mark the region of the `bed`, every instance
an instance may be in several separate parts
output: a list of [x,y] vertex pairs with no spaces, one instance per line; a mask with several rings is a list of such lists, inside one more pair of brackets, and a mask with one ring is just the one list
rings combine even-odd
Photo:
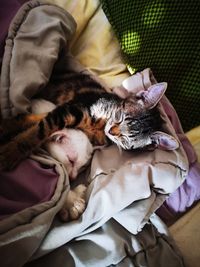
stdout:
[[[164,96],[159,107],[164,123],[165,130],[180,140],[180,148],[176,151],[168,152],[158,151],[132,154],[128,153],[119,154],[115,146],[94,155],[91,165],[87,195],[87,208],[79,220],[66,223],[59,222],[56,215],[60,209],[70,186],[67,173],[59,163],[42,150],[23,162],[12,172],[1,174],[0,205],[0,250],[1,266],[142,266],[198,266],[200,233],[197,226],[199,221],[200,171],[197,155],[199,156],[199,127],[195,128],[185,135],[175,111],[168,99]],[[16,1],[9,19],[14,18],[8,29],[10,21],[7,16],[4,35],[8,34],[1,68],[1,111],[3,117],[13,116],[20,112],[28,112],[31,98],[38,89],[46,83],[51,75],[73,69],[80,71],[89,71],[100,78],[109,88],[123,84],[130,75],[121,53],[119,43],[105,14],[99,1],[68,1],[59,0],[50,2],[30,1],[23,6]],[[134,77],[133,90],[147,86],[155,82],[154,70],[147,67],[135,73]],[[114,160],[105,161],[105,157],[111,159],[114,154]],[[20,62],[24,65],[19,68]]]

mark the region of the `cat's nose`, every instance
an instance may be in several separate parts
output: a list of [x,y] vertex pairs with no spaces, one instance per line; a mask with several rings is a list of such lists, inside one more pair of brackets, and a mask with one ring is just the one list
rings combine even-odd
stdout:
[[109,131],[109,134],[116,136],[120,135],[120,131],[119,126],[115,125],[111,127]]

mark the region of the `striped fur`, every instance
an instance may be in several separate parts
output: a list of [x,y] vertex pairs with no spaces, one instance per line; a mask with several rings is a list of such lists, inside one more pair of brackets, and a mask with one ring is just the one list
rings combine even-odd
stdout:
[[[29,156],[35,150],[39,147],[56,131],[66,128],[72,128],[81,130],[86,134],[93,145],[103,145],[107,143],[108,138],[119,146],[125,149],[129,149],[141,147],[147,145],[152,141],[149,137],[151,133],[160,129],[160,124],[159,115],[155,116],[157,111],[150,111],[138,104],[138,98],[128,100],[124,100],[113,94],[106,92],[100,83],[94,80],[89,75],[72,72],[64,77],[64,81],[53,80],[34,97],[41,98],[53,102],[57,107],[49,113],[36,115],[32,114],[26,115],[22,115],[8,121],[3,122],[1,129],[0,142],[0,169],[9,169],[14,167],[23,159]],[[131,112],[129,112],[129,106],[131,106]]]

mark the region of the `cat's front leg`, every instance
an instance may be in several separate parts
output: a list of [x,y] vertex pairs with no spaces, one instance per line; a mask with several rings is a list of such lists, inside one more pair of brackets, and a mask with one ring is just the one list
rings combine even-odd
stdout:
[[28,156],[25,152],[23,153],[20,151],[18,146],[16,142],[12,141],[9,142],[9,143],[0,146],[0,170],[3,171],[1,170],[7,171],[12,169],[17,166],[20,162]]
[[65,202],[62,208],[59,213],[59,219],[60,217],[61,221],[66,222],[71,220],[75,220],[79,218],[83,213],[86,207],[85,194],[86,196],[86,186],[82,184],[80,184],[74,189],[69,191],[65,200]]
[[0,170],[10,170],[17,166],[22,160],[28,158],[33,150],[34,150],[40,146],[43,140],[39,138],[38,139],[37,130],[37,124],[26,131],[23,132],[19,134],[9,142],[3,145],[0,145]]
[[[22,161],[29,157],[32,151],[32,150],[29,145],[29,143],[23,142],[20,143],[20,144],[14,141],[10,141],[10,142],[4,145],[0,145],[0,171],[9,171],[13,169],[19,165]],[[34,147],[37,148],[37,147],[38,146]]]

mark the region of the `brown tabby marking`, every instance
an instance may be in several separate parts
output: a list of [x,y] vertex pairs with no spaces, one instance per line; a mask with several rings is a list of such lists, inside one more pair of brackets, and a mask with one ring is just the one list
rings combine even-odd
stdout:
[[91,117],[87,115],[84,113],[83,119],[81,121],[77,126],[76,128],[81,130],[84,131],[89,138],[91,142],[95,145],[104,145],[106,142],[106,137],[104,131],[104,129],[106,121],[103,119],[98,119],[97,121],[93,122],[92,123]]
[[67,95],[64,94],[59,96],[57,100],[57,104],[61,104],[67,102],[72,101],[75,95],[75,92],[74,91],[70,91]]
[[[0,145],[0,170],[10,169],[17,165],[20,161],[27,157],[35,150],[43,144],[55,132],[67,128],[80,129],[86,134],[93,145],[103,145],[107,143],[108,138],[113,142],[123,149],[130,150],[140,148],[151,145],[170,150],[178,147],[177,141],[172,137],[160,131],[161,127],[161,119],[159,113],[156,108],[158,102],[166,90],[166,83],[157,84],[151,87],[147,90],[139,92],[137,95],[130,95],[130,97],[124,100],[113,94],[105,92],[105,89],[88,75],[71,72],[64,82],[52,81],[47,87],[42,89],[35,97],[44,99],[53,103],[58,106],[52,111],[46,114],[36,115],[31,114],[18,116],[14,119],[15,122],[9,129],[5,126],[0,134],[1,147]],[[2,125],[9,124],[13,120],[9,120]]]

